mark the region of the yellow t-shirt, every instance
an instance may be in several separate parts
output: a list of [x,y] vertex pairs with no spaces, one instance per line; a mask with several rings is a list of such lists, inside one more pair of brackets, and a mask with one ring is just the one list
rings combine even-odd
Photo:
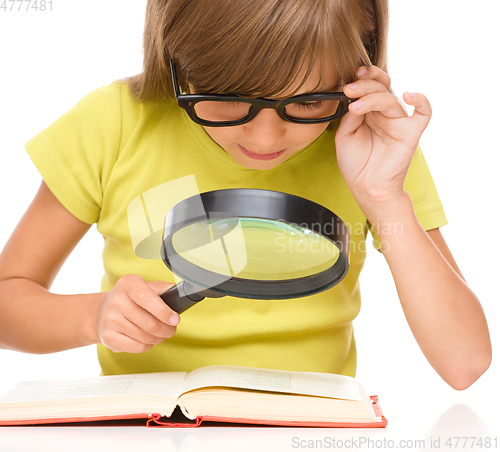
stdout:
[[[340,284],[322,293],[299,299],[276,301],[239,299],[230,297],[206,299],[185,312],[174,336],[142,354],[114,353],[102,345],[97,346],[103,374],[191,370],[205,365],[228,364],[301,371],[329,372],[355,376],[356,352],[352,323],[359,311],[361,302],[358,278],[366,256],[365,241],[370,225],[345,184],[337,166],[333,130],[327,129],[318,139],[277,167],[269,170],[252,170],[241,167],[172,101],[161,103],[139,104],[131,99],[126,85],[114,83],[90,92],[70,110],[47,128],[26,143],[26,149],[52,192],[73,215],[88,224],[97,223],[97,228],[104,238],[102,291],[109,291],[120,277],[126,274],[139,274],[147,280],[174,281],[174,277],[160,258],[161,231],[166,213],[176,203],[194,193],[226,188],[252,188],[276,190],[304,197],[322,205],[339,215],[350,228],[350,271]],[[405,188],[411,196],[417,217],[426,230],[440,227],[448,223],[422,152],[417,148],[405,182]]]

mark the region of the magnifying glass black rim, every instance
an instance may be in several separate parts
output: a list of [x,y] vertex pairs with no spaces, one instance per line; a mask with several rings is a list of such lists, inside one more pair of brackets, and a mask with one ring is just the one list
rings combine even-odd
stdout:
[[[334,213],[317,203],[294,195],[274,191],[255,189],[227,189],[208,192],[185,199],[173,207],[167,215],[164,228],[161,253],[164,263],[179,277],[202,289],[207,288],[228,295],[243,298],[271,299],[296,298],[314,294],[328,289],[339,283],[347,275],[349,264],[349,230],[343,221]],[[331,241],[339,250],[338,259],[332,267],[314,275],[284,280],[255,280],[221,275],[193,264],[181,257],[176,251],[172,242],[174,233],[187,226],[202,221],[235,217],[264,219],[278,221],[308,229]],[[200,214],[200,199],[204,209],[203,215]]]

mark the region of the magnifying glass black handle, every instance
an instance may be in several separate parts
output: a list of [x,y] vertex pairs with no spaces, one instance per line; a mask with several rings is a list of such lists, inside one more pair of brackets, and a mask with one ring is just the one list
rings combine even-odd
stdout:
[[183,281],[178,284],[170,288],[166,291],[159,295],[162,299],[171,309],[180,314],[197,303],[205,298],[205,297],[195,292],[193,293],[189,289],[189,296],[186,292],[186,286],[193,286]]

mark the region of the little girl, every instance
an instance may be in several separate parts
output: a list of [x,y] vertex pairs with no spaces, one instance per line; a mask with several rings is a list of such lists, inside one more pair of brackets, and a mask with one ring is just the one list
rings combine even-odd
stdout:
[[[144,38],[144,72],[93,91],[68,112],[26,144],[26,149],[44,179],[36,196],[0,255],[0,347],[32,353],[48,353],[97,343],[102,374],[189,370],[214,363],[356,375],[356,350],[352,324],[360,309],[359,275],[367,255],[363,245],[370,229],[377,249],[384,254],[393,275],[405,316],[425,356],[443,379],[457,390],[470,386],[488,367],[492,356],[487,324],[479,302],[464,280],[439,230],[447,220],[418,142],[432,115],[429,103],[422,94],[404,93],[403,102],[416,108],[410,118],[391,91],[386,61],[388,12],[387,0],[257,0],[249,2],[229,0],[148,0]],[[254,188],[283,191],[315,201],[339,215],[349,227],[351,237],[349,273],[338,286],[310,297],[286,301],[247,300],[228,297],[204,301],[179,316],[158,297],[175,281],[159,256],[161,227],[167,211],[176,203],[196,193],[225,188]],[[64,260],[94,222],[104,238],[103,260],[105,272],[99,294],[57,295],[48,291]],[[261,99],[259,111],[250,106],[249,99]],[[196,102],[185,94],[198,94]]]

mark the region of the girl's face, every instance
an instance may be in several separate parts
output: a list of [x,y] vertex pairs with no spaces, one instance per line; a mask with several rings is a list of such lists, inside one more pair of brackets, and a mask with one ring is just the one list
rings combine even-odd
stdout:
[[[253,120],[239,126],[221,127],[211,127],[203,126],[208,135],[228,153],[237,163],[245,168],[263,170],[277,167],[295,153],[309,145],[320,136],[330,123],[310,124],[295,124],[281,119],[275,110],[270,108],[261,110]],[[316,88],[319,77],[317,70],[311,74],[304,86],[294,95],[316,92],[332,92],[338,87],[338,83],[333,77],[333,71],[329,71],[329,76],[323,78],[323,84]],[[288,97],[288,93],[285,93],[282,97]]]

